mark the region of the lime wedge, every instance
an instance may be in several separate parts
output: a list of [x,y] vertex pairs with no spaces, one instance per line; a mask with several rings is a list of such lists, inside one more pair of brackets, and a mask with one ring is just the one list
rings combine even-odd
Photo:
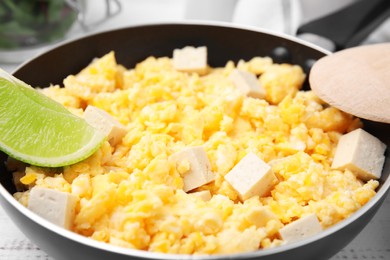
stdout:
[[104,134],[90,125],[83,119],[69,112],[65,107],[34,89],[30,86],[12,76],[0,69],[0,149],[10,156],[14,158],[32,165],[50,167],[58,167],[73,164],[87,158],[91,155],[98,149],[105,138]]

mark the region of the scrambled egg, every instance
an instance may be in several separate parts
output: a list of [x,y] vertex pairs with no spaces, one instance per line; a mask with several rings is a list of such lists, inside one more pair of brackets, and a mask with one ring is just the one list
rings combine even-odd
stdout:
[[[341,134],[362,126],[359,120],[323,103],[310,91],[299,91],[306,77],[298,65],[274,64],[269,57],[256,57],[248,61],[228,62],[224,68],[208,68],[208,74],[201,76],[195,73],[185,73],[174,70],[171,59],[150,57],[129,70],[117,64],[113,52],[95,60],[78,74],[69,76],[64,81],[64,88],[53,86],[40,90],[45,94],[61,103],[75,114],[82,116],[87,105],[93,105],[106,111],[121,122],[129,131],[122,141],[113,148],[107,141],[93,156],[77,164],[54,170],[30,166],[18,170],[23,176],[20,181],[29,187],[40,186],[71,193],[79,198],[74,219],[73,231],[96,240],[123,247],[166,253],[191,254],[218,254],[250,251],[278,246],[284,243],[277,233],[281,228],[302,216],[315,212],[323,228],[329,227],[351,215],[375,195],[378,182],[374,180],[364,183],[348,170],[342,171],[329,169]],[[243,202],[239,201],[236,191],[224,180],[224,176],[249,152],[253,152],[271,166],[280,181],[267,196],[250,198]],[[178,168],[169,161],[169,156],[185,147],[200,145],[204,147],[216,177],[215,181],[201,187],[194,191],[209,190],[213,197],[206,202],[196,195],[182,191],[183,181],[180,172],[189,165],[183,165]],[[227,76],[236,68],[256,74],[267,94],[265,100],[242,96]],[[22,204],[27,205],[29,190],[14,195]]]

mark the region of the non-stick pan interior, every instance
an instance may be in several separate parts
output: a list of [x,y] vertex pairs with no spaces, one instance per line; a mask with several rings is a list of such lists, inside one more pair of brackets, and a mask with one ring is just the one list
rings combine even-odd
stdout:
[[[275,62],[281,63],[285,62],[302,66],[308,75],[312,63],[327,54],[323,51],[306,45],[284,36],[265,33],[239,27],[228,27],[221,25],[197,24],[157,24],[125,28],[96,34],[63,44],[28,62],[19,68],[14,75],[35,87],[46,87],[52,84],[61,84],[66,75],[75,74],[90,63],[93,58],[102,56],[110,51],[114,51],[118,62],[128,68],[134,67],[137,63],[150,56],[160,57],[165,56],[172,56],[173,49],[188,46],[208,46],[208,61],[211,66],[224,66],[230,60],[236,62],[242,59],[247,60],[255,56],[268,56],[273,58]],[[390,130],[390,126],[385,124],[366,122],[366,129],[383,140],[389,146],[390,142],[388,134]],[[9,191],[13,191],[9,176],[0,176],[2,183]],[[388,177],[390,170],[389,162],[387,162],[383,171],[382,182]],[[310,88],[306,80],[305,89]],[[4,154],[0,154],[0,159],[4,159]],[[5,171],[2,163],[0,171]]]
[[118,63],[130,68],[149,56],[171,56],[173,49],[189,45],[194,46],[207,46],[209,63],[212,66],[224,66],[228,60],[237,61],[241,59],[249,59],[255,56],[270,56],[279,62],[288,62],[301,65],[306,68],[312,61],[326,55],[322,52],[308,47],[304,47],[300,44],[282,37],[243,29],[219,26],[184,24],[162,24],[120,29],[94,35],[68,43],[45,54],[23,66],[15,72],[16,76],[34,86],[44,87],[51,83],[56,84],[61,83],[65,76],[76,73],[90,63],[92,58],[101,56],[112,50],[115,51]]
[[[165,56],[171,57],[173,49],[188,46],[208,46],[208,61],[211,66],[224,66],[230,60],[236,62],[241,59],[248,60],[255,56],[269,56],[279,63],[283,62],[301,65],[308,74],[310,66],[316,60],[325,55],[322,51],[302,45],[292,40],[279,36],[240,28],[203,24],[159,24],[125,28],[96,34],[63,44],[22,65],[22,66],[13,73],[18,78],[35,87],[46,87],[52,84],[62,84],[63,79],[68,75],[77,73],[91,62],[93,58],[102,56],[113,50],[118,63],[128,68],[132,68],[139,62],[150,56],[160,57]],[[0,180],[2,184],[11,194],[15,191],[12,183],[10,174],[0,174]],[[5,167],[3,162],[0,166],[0,172],[5,172]],[[0,160],[5,161],[6,156],[0,152]],[[307,81],[304,87],[308,88]]]

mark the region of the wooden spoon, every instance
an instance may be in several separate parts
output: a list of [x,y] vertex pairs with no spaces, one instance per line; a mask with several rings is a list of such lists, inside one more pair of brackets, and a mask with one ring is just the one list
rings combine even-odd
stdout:
[[379,122],[390,123],[390,43],[379,44],[356,47],[337,52],[322,58],[315,63],[311,70],[309,77],[309,81],[312,89],[317,96],[329,104],[347,113],[366,119]]

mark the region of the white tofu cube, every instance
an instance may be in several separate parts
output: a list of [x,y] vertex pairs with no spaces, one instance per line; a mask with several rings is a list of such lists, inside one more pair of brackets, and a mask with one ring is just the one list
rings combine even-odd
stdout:
[[384,153],[386,149],[386,145],[377,138],[364,130],[359,128],[349,133],[344,135],[340,138],[331,168],[341,170],[348,169],[357,175],[357,177],[365,181],[372,179],[380,179],[381,174],[385,159]]
[[279,230],[279,233],[282,239],[288,243],[298,241],[305,238],[313,235],[318,233],[322,231],[322,227],[316,215],[317,214],[310,214],[295,221],[285,226]]
[[203,46],[195,48],[196,47],[188,46],[181,49],[175,49],[173,52],[173,65],[176,70],[186,72],[193,72],[203,74],[207,71],[207,48]]
[[184,185],[183,190],[186,192],[192,190],[210,182],[214,180],[216,176],[212,172],[210,163],[206,153],[203,147],[200,146],[196,147],[191,147],[171,155],[170,159],[175,163],[176,167],[182,162],[184,161],[189,163],[189,168],[186,172],[182,173],[183,181]]
[[98,129],[104,133],[107,137],[111,145],[115,145],[120,142],[127,132],[126,128],[117,120],[105,111],[96,107],[89,105],[86,109],[84,113],[84,119],[92,126]]
[[233,82],[237,89],[239,89],[242,93],[244,95],[255,98],[259,98],[261,99],[265,97],[265,90],[261,85],[254,74],[244,71],[236,69],[229,75],[229,79]]
[[65,228],[70,229],[72,225],[75,214],[75,208],[77,200],[75,196],[65,192],[62,192],[51,189],[39,187],[33,187],[30,192],[28,204],[28,208],[36,214],[57,225]]
[[196,196],[200,198],[204,201],[209,201],[211,198],[212,197],[210,191],[208,190],[202,190],[204,191],[200,191],[191,193],[189,194]]
[[257,195],[261,197],[270,191],[273,186],[279,181],[272,171],[270,166],[253,153],[249,153],[239,162],[237,163],[229,173],[225,175],[225,179],[237,192],[241,200],[243,201],[249,198]]

